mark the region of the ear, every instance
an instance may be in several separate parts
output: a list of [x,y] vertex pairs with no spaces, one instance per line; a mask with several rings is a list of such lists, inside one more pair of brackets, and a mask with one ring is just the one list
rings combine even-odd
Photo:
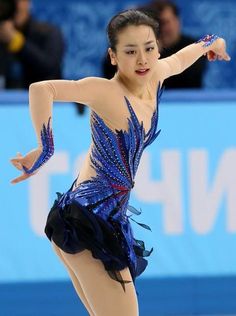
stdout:
[[115,52],[110,48],[108,48],[108,53],[110,57],[111,63],[113,65],[117,65],[117,61]]

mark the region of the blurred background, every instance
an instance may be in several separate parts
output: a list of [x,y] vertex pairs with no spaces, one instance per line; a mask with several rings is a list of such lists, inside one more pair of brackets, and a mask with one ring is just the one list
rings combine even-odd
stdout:
[[160,109],[159,125],[162,130],[158,140],[144,153],[137,176],[136,186],[132,192],[131,205],[142,209],[142,214],[134,220],[148,224],[153,232],[144,230],[132,222],[136,237],[145,241],[147,249],[154,248],[146,272],[136,281],[139,295],[140,311],[141,316],[236,315],[236,170],[235,166],[236,158],[235,122],[236,112],[236,34],[234,30],[236,25],[236,4],[235,0],[172,1],[150,1],[54,0],[49,1],[43,0],[0,0],[0,104],[1,152],[0,159],[1,169],[0,186],[1,210],[0,233],[0,316],[38,316],[87,315],[74,291],[64,268],[57,258],[43,232],[47,214],[56,196],[55,191],[63,192],[67,190],[78,173],[90,141],[89,112],[82,104],[63,103],[54,105],[54,131],[56,151],[54,156],[44,168],[27,182],[12,186],[9,181],[18,174],[9,164],[9,160],[18,151],[24,153],[35,147],[36,142],[28,111],[28,87],[31,82],[42,80],[63,78],[76,80],[88,76],[99,76],[111,78],[115,71],[110,65],[107,56],[106,26],[110,18],[119,11],[128,8],[138,8],[150,14],[160,22],[159,44],[162,58],[169,55],[206,34],[214,33],[226,39],[231,62],[208,63],[203,57],[187,71],[166,81]]

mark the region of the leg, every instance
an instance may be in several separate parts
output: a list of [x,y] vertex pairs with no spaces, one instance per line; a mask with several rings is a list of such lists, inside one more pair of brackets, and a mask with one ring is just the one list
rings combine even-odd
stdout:
[[[138,316],[138,305],[135,288],[132,282],[125,284],[126,291],[124,292],[120,284],[109,277],[101,261],[93,258],[91,253],[88,249],[76,254],[69,254],[61,251],[61,253],[68,266],[69,266],[76,276],[90,305],[96,316]],[[127,268],[121,271],[122,277],[126,280],[132,280],[129,269]]]
[[90,306],[86,298],[79,282],[76,276],[66,262],[61,253],[61,249],[52,241],[52,245],[56,253],[60,258],[63,263],[66,267],[70,276],[71,280],[76,291],[78,295],[85,307],[89,313],[90,316],[95,316],[95,315]]

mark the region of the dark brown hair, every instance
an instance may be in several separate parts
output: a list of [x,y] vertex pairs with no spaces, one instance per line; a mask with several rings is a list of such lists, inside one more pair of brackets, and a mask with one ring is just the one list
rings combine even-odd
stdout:
[[136,26],[145,25],[151,27],[157,39],[158,30],[159,26],[158,22],[153,19],[152,17],[145,13],[138,10],[133,9],[129,9],[121,12],[113,17],[108,24],[107,28],[107,32],[109,43],[110,46],[113,51],[116,51],[116,47],[118,40],[118,35],[120,31],[129,26]]

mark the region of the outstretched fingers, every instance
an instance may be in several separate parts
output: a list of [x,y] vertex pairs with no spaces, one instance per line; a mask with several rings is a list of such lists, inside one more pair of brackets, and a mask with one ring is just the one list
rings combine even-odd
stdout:
[[231,59],[231,58],[226,51],[221,54],[217,54],[214,52],[213,51],[209,51],[207,54],[207,57],[209,61],[213,61],[220,60],[230,61]]
[[24,173],[22,175],[12,180],[11,181],[12,184],[15,184],[27,179],[28,178],[31,176],[32,176],[32,174],[28,174]]
[[227,54],[229,53],[225,52],[222,57],[222,59],[226,61],[230,61],[231,59],[231,57]]
[[21,158],[23,158],[21,154],[19,153],[17,153],[16,157],[11,159],[10,160],[10,161],[14,167],[18,169],[18,170],[22,170],[23,169],[22,162],[23,159]]
[[[23,171],[23,166],[25,166],[25,158],[18,152],[15,158],[10,159],[10,161],[15,168],[21,171]],[[16,178],[12,180],[11,181],[12,184],[15,184],[24,180],[25,180],[30,177],[30,175],[23,172],[23,174]]]

